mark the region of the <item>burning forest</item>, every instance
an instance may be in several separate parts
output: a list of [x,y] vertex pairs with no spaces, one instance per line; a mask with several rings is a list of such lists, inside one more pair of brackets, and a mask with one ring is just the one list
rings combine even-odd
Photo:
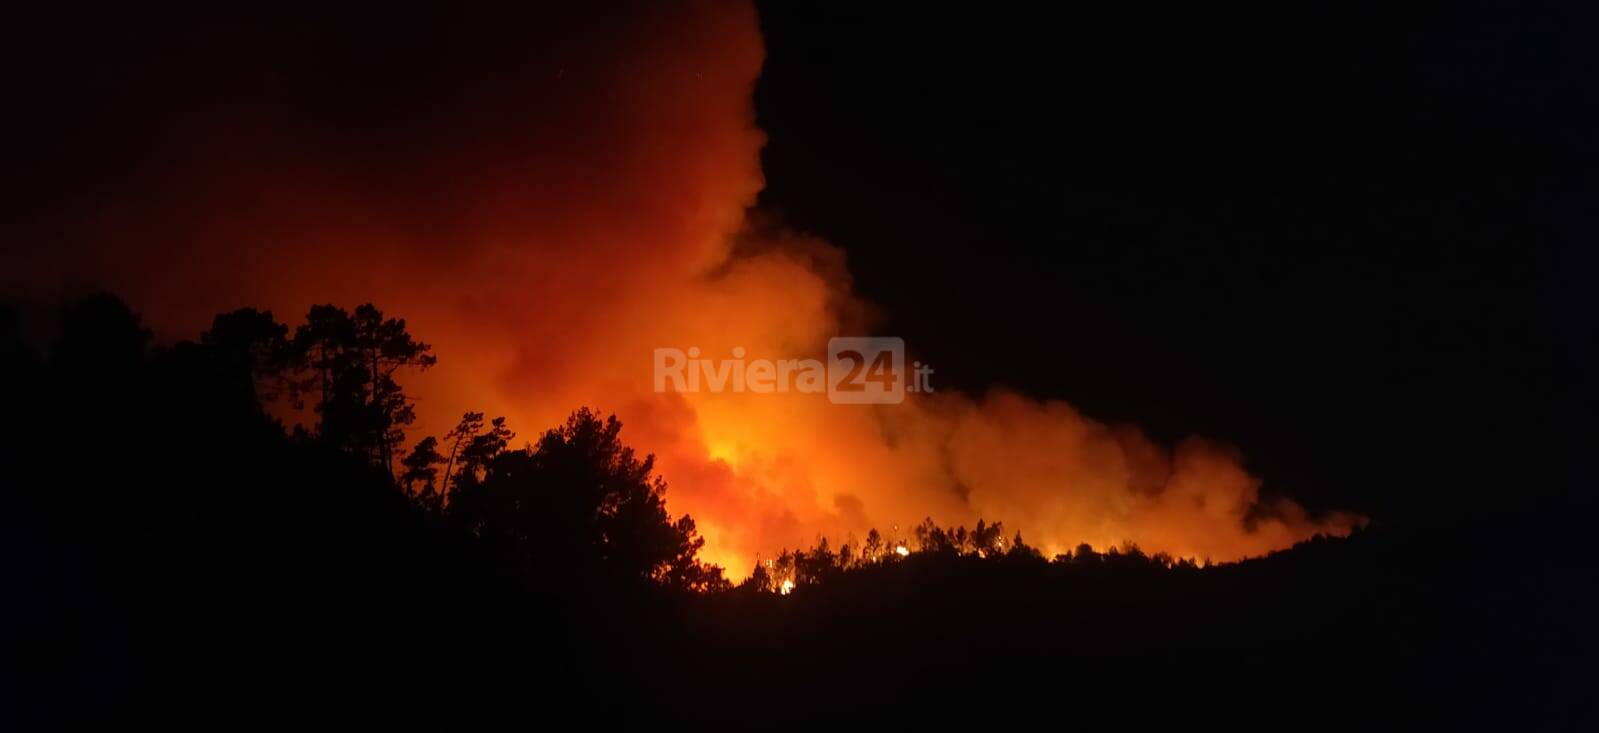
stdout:
[[[1275,724],[1318,715],[1345,724],[1584,728],[1593,576],[1576,544],[1591,503],[1568,459],[1587,450],[1557,425],[1584,401],[1580,271],[1586,137],[1548,119],[1592,120],[1575,68],[1509,50],[1588,47],[1543,40],[1510,11],[1180,10],[1154,28],[1140,12],[1087,8],[1068,26],[1008,13],[697,1],[433,8],[107,9],[90,24],[44,9],[24,13],[6,65],[17,106],[0,272],[0,372],[13,388],[6,412],[8,596],[18,601],[5,722],[23,730],[149,721],[492,727],[570,718],[601,726],[1019,725],[1024,720],[1159,725],[1209,716]],[[1537,92],[1545,116],[1485,94],[1470,80]],[[1460,50],[1491,36],[1500,66],[1469,65]]]

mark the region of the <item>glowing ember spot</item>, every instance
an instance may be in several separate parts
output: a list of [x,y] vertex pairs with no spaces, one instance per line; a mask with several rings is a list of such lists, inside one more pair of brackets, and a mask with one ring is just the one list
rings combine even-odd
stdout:
[[707,457],[711,460],[732,466],[737,464],[736,445],[730,441],[708,440],[706,444]]
[[786,579],[782,581],[779,590],[780,594],[787,595],[791,593],[795,586],[795,584],[792,580]]
[[905,545],[898,545],[894,548],[894,552],[900,556],[907,556],[911,553]]

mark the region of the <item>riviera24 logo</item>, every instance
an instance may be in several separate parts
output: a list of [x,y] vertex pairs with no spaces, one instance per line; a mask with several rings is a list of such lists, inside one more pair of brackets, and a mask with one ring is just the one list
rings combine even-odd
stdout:
[[699,347],[684,349],[665,347],[653,350],[653,385],[656,392],[676,392],[825,393],[834,404],[896,404],[904,401],[906,393],[931,392],[932,367],[916,361],[907,365],[903,339],[895,337],[837,337],[829,340],[826,361],[815,359],[749,359],[743,346],[733,348],[730,359],[703,358]]

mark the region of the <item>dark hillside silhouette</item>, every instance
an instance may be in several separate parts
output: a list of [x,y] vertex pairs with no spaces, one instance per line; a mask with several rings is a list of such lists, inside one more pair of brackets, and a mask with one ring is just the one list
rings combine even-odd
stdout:
[[[713,726],[1046,726],[1048,718],[1132,728],[1204,718],[1234,720],[1237,726],[1517,727],[1531,716],[1557,729],[1593,722],[1593,575],[1580,514],[1562,508],[1447,533],[1413,534],[1377,523],[1345,540],[1318,539],[1262,559],[1208,567],[1122,546],[1045,557],[997,520],[966,529],[927,521],[898,537],[870,528],[862,542],[818,542],[761,562],[738,588],[695,556],[701,545],[692,518],[670,516],[666,481],[622,439],[620,419],[579,407],[565,423],[518,445],[520,427],[469,412],[448,435],[403,440],[413,411],[401,381],[406,370],[434,364],[429,348],[375,308],[318,307],[295,329],[250,308],[222,315],[196,341],[156,346],[136,313],[110,295],[66,306],[55,340],[35,350],[7,317],[0,344],[10,396],[3,430],[7,727],[18,729],[95,726],[133,721],[218,729],[267,725],[558,726],[575,714],[597,726],[699,722]],[[302,404],[307,428],[288,428],[275,415]]]

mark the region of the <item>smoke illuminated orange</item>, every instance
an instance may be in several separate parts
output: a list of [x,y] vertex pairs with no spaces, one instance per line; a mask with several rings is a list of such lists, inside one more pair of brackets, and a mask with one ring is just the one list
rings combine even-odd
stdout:
[[751,226],[747,212],[762,184],[751,96],[764,53],[752,7],[705,2],[612,24],[602,32],[565,34],[559,47],[443,100],[425,120],[398,121],[380,133],[351,132],[328,122],[278,84],[241,82],[235,94],[251,103],[176,108],[147,165],[40,219],[38,256],[0,278],[6,288],[43,297],[104,286],[122,295],[168,338],[194,336],[219,311],[255,304],[292,323],[313,303],[375,303],[434,346],[440,365],[408,382],[421,416],[410,437],[442,433],[466,409],[507,416],[521,443],[583,404],[620,416],[628,443],[657,455],[672,512],[693,514],[707,541],[703,556],[743,578],[757,557],[831,536],[837,541],[931,516],[943,526],[997,518],[1049,553],[1085,542],[1101,547],[1132,540],[1150,551],[1225,561],[1280,548],[1318,532],[1347,533],[1355,516],[1311,517],[1289,501],[1258,507],[1259,483],[1231,450],[1197,439],[1162,448],[1134,428],[1105,425],[1063,404],[1002,390],[981,397],[941,391],[894,406],[839,406],[812,394],[657,394],[651,386],[652,349],[696,346],[715,359],[744,346],[750,358],[820,358],[831,335],[874,335],[866,306],[853,292],[842,251],[814,238]]

